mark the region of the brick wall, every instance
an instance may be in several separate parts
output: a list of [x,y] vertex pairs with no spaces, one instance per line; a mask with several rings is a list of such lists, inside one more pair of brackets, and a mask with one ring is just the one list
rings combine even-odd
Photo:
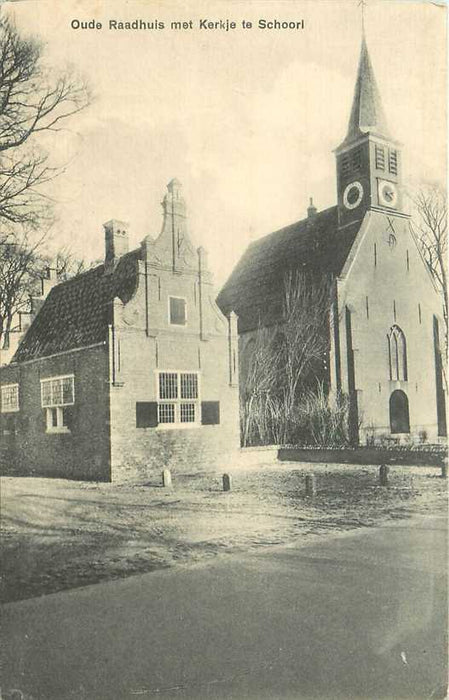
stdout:
[[[181,344],[177,337],[149,338],[142,332],[128,330],[120,335],[122,365],[119,384],[111,387],[111,420],[112,480],[152,478],[167,466],[174,472],[191,472],[213,468],[221,463],[225,464],[239,448],[238,387],[229,385],[228,350],[228,337],[217,337],[201,342],[197,336],[184,336]],[[220,423],[216,425],[184,426],[177,428],[164,426],[141,428],[136,427],[136,402],[157,402],[157,370],[173,370],[199,372],[200,401],[218,401],[220,405]]]
[[[227,462],[239,447],[238,369],[232,378],[229,364],[238,363],[236,324],[231,335],[228,321],[220,312],[214,301],[215,294],[210,275],[206,273],[201,279],[193,267],[174,272],[166,267],[141,264],[139,284],[134,297],[124,306],[117,303],[114,308],[114,329],[111,339],[111,360],[113,367],[113,384],[111,388],[111,422],[112,480],[152,478],[168,465],[175,473],[181,470],[185,472],[212,468],[218,464]],[[214,401],[220,403],[220,423],[216,425],[183,426],[177,428],[160,425],[155,428],[136,428],[136,402],[157,402],[157,387],[158,371],[199,372],[200,401]],[[186,325],[173,326],[169,321],[169,299],[172,295],[185,299],[187,314]]]
[[[0,462],[2,473],[49,476],[78,479],[109,480],[110,471],[108,384],[107,386],[108,359],[107,348],[102,346],[17,365],[6,366],[0,370],[1,384],[19,383],[20,411],[15,415],[16,431],[5,434],[6,422],[9,414],[1,414],[2,428]],[[75,401],[70,432],[56,433],[47,432],[45,411],[41,406],[41,378],[68,374],[74,374]]]

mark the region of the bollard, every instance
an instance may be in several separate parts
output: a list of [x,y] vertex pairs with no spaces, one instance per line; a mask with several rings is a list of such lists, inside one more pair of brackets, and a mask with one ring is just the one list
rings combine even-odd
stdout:
[[379,471],[379,481],[380,485],[385,486],[389,485],[388,484],[389,467],[385,465],[381,465]]
[[315,475],[311,474],[310,475],[306,475],[305,480],[305,489],[306,495],[310,496],[314,496],[316,493],[316,480]]
[[222,478],[223,482],[223,491],[231,491],[232,481],[231,477],[230,475],[225,473]]
[[163,487],[171,487],[172,483],[171,473],[169,469],[164,469],[162,472],[162,483]]
[[442,465],[441,468],[441,477],[444,479],[448,478],[447,477],[447,469],[448,463],[447,465],[447,460],[444,460]]

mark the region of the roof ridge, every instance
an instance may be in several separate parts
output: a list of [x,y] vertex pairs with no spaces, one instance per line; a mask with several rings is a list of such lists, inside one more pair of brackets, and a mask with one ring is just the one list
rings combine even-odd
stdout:
[[302,219],[293,222],[271,232],[262,236],[256,240],[251,242],[250,246],[254,245],[267,238],[275,235],[282,232],[291,227],[294,227],[307,222],[314,221],[321,216],[330,212],[337,209],[338,205],[334,205],[318,212],[311,218],[307,216]]

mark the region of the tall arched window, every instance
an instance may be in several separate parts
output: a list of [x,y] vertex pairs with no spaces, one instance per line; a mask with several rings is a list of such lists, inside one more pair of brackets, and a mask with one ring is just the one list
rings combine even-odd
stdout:
[[407,381],[407,356],[405,335],[398,325],[394,325],[391,329],[388,338],[389,357],[390,379],[394,381]]

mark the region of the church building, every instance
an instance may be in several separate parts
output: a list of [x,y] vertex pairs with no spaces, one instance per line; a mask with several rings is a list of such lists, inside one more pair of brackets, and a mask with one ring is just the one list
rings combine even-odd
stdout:
[[327,331],[329,352],[323,367],[329,398],[344,394],[349,400],[349,434],[353,444],[364,444],[386,439],[396,442],[435,441],[446,434],[446,402],[441,347],[444,337],[442,303],[410,227],[410,217],[404,209],[401,144],[389,133],[366,42],[363,37],[353,100],[347,132],[343,142],[336,148],[337,204],[319,213],[311,202],[307,218],[251,243],[219,294],[218,303],[225,315],[234,312],[238,317],[242,391],[258,328],[276,325],[281,328],[283,323],[280,299],[285,272],[293,270],[308,271],[327,279],[330,291]]
[[204,248],[194,249],[188,231],[186,206],[180,182],[172,179],[163,200],[163,225],[159,237],[146,236],[138,248],[129,252],[128,224],[113,219],[105,224],[105,263],[52,288],[20,343],[11,363],[0,368],[0,459],[3,472],[111,481],[158,477],[162,468],[190,472],[224,462],[239,446],[237,327],[234,314],[225,317],[215,303],[215,291]]

